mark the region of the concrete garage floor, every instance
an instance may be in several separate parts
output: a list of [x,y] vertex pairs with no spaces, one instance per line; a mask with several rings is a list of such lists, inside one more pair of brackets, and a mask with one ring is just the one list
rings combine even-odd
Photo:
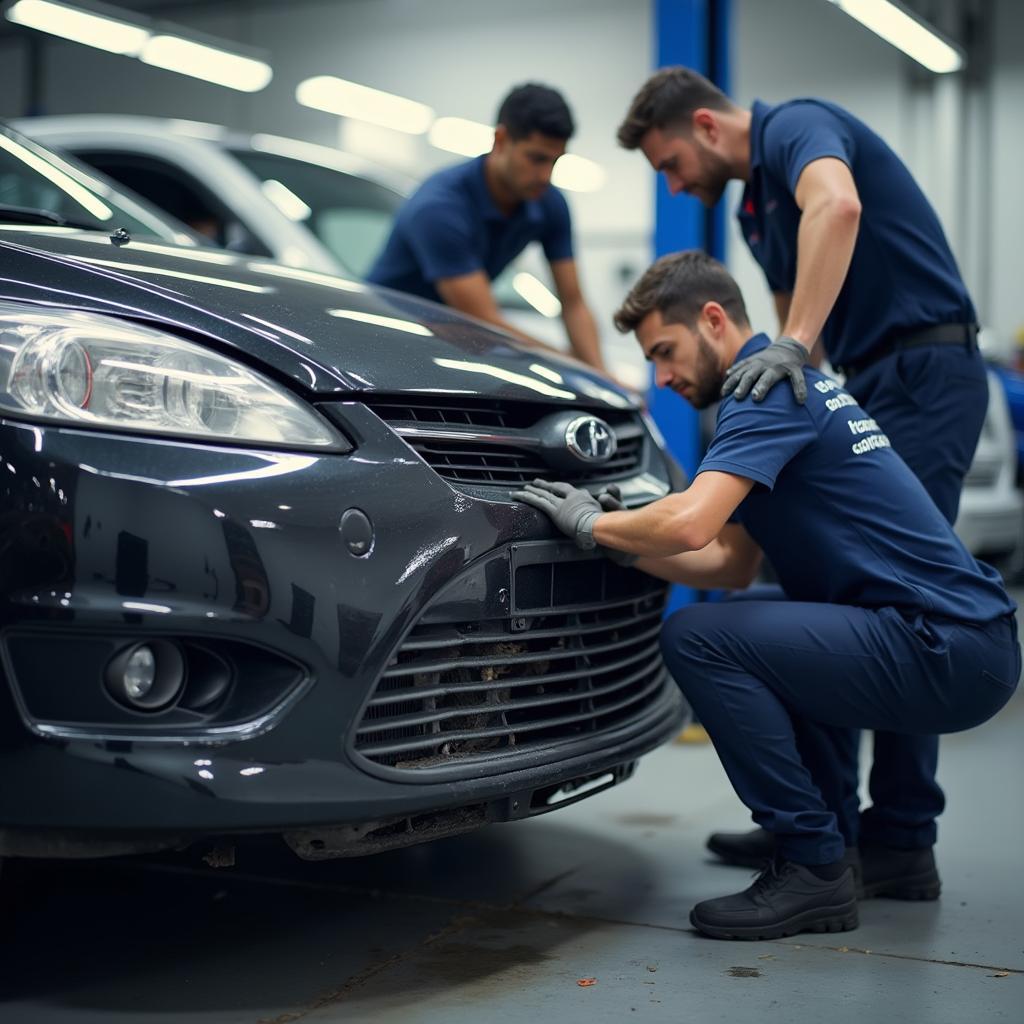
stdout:
[[746,819],[710,747],[668,746],[647,757],[631,782],[559,813],[360,861],[305,864],[274,843],[241,848],[235,869],[214,870],[179,859],[14,866],[3,878],[4,907],[0,947],[0,1020],[14,1024],[178,1024],[289,1024],[296,1021],[449,1024],[460,1019],[547,1022],[643,1021],[744,1022],[798,1021],[979,1022],[1024,1020],[1024,887],[1020,884],[1024,835],[1024,700],[1022,693],[992,723],[944,741],[941,777],[949,798],[939,846],[945,894],[935,905],[875,900],[861,904],[861,927],[853,932],[756,943],[710,941],[691,931],[686,917],[693,902],[747,885],[750,872],[710,863],[702,848],[709,830],[744,826]]

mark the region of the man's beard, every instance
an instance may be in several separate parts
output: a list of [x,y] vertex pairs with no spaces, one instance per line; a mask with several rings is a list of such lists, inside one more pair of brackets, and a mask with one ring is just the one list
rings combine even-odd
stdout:
[[720,200],[732,176],[727,161],[718,154],[708,149],[701,149],[700,159],[703,181],[700,187],[702,204],[709,209],[713,208]]
[[696,410],[703,410],[719,400],[724,377],[713,349],[702,335],[698,335],[698,355],[696,379],[693,396],[689,402]]

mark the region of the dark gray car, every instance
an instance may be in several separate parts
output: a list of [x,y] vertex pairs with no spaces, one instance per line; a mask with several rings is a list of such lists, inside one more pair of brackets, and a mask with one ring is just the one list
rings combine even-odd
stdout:
[[[616,481],[630,506],[660,497],[670,488],[670,466],[635,404],[579,364],[539,355],[440,306],[339,278],[217,250],[180,247],[82,178],[71,188],[42,149],[2,132],[0,195],[37,196],[0,213],[0,476],[4,488],[0,525],[0,734],[0,855],[98,854],[165,848],[206,836],[276,832],[306,858],[368,852],[552,810],[625,779],[640,756],[678,731],[686,711],[661,661],[657,642],[666,589],[657,581],[566,544],[542,516],[510,499],[510,490],[537,475],[557,476],[596,489]],[[616,443],[591,446],[604,424]]]

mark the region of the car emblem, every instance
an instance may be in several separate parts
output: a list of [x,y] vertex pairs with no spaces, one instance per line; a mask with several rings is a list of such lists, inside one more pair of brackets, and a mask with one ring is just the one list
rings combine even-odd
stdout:
[[607,461],[617,450],[617,437],[607,423],[595,416],[582,416],[572,420],[565,429],[565,443],[571,453],[585,462],[597,463]]

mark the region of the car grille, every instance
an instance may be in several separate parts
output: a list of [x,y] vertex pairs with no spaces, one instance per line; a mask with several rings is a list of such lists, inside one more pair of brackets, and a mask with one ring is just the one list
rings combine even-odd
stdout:
[[670,685],[657,644],[666,589],[650,577],[598,558],[581,562],[541,562],[515,568],[515,609],[508,617],[475,622],[432,622],[414,626],[383,674],[357,726],[355,750],[377,765],[412,771],[465,763],[469,774],[479,773],[481,762],[500,761],[504,771],[510,757],[552,747],[554,759],[562,747],[618,729],[646,715]]
[[604,409],[594,413],[607,422],[617,437],[617,450],[607,462],[592,465],[582,464],[567,471],[563,463],[552,464],[546,456],[538,424],[553,411],[550,406],[524,402],[450,402],[397,398],[363,400],[385,421],[441,476],[457,484],[506,487],[521,485],[537,477],[556,474],[558,479],[577,484],[598,484],[626,478],[640,472],[644,462],[646,435],[637,414]]

